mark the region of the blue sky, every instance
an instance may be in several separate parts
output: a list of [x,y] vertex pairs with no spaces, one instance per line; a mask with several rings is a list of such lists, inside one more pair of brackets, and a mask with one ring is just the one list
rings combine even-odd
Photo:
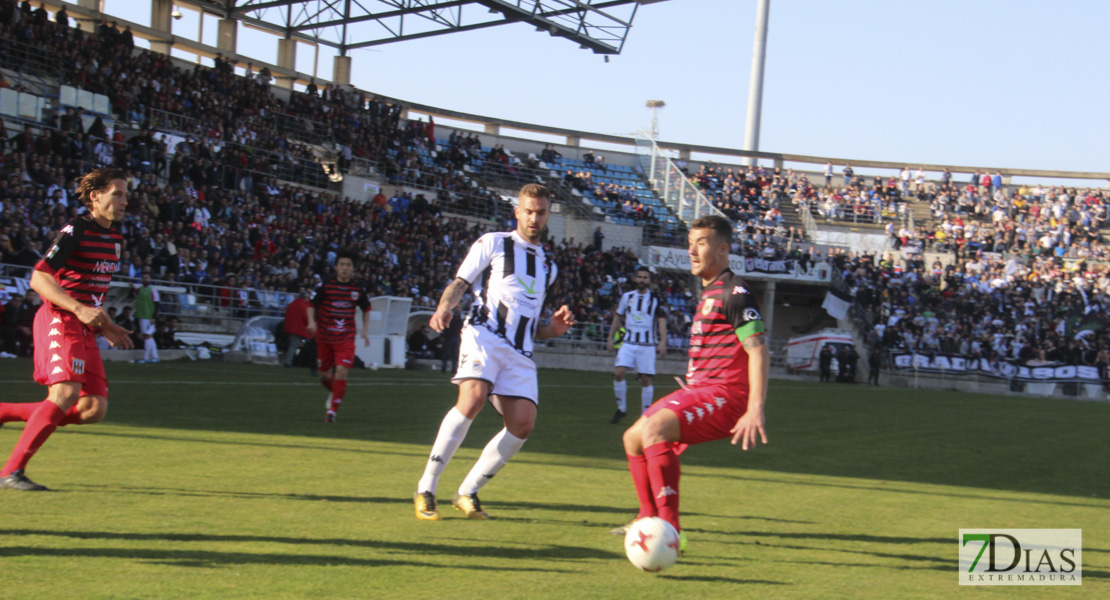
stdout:
[[[1031,0],[896,2],[880,0],[771,0],[760,149],[772,152],[877,160],[998,167],[1110,171],[1107,62],[1110,57],[1110,37],[1103,34],[1110,19],[1110,1],[1066,0],[1052,4]],[[651,126],[646,99],[664,99],[668,106],[660,112],[660,140],[738,148],[742,146],[756,11],[756,0],[675,0],[641,7],[622,53],[608,62],[568,41],[543,35],[523,24],[386,45],[354,53],[354,84],[370,92],[445,108],[564,128],[623,135]],[[240,27],[239,45],[261,60],[276,61],[276,38]],[[149,3],[145,0],[106,0],[106,11],[149,25]],[[174,27],[177,34],[196,38],[197,13],[186,10]],[[301,45],[297,68],[311,73],[313,50]],[[204,42],[215,44],[216,19],[206,17]],[[318,73],[330,77],[332,57],[322,49]]]

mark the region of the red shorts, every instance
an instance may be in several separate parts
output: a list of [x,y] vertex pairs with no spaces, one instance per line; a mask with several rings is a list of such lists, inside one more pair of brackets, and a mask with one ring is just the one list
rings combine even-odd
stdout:
[[81,396],[93,395],[107,397],[108,388],[104,369],[96,339],[97,335],[78,319],[73,313],[55,309],[45,302],[36,313],[33,326],[34,352],[34,381],[47,386],[62,382],[77,382],[82,384]]
[[678,390],[656,401],[642,416],[648,417],[663,409],[668,409],[674,412],[679,419],[681,435],[680,442],[675,451],[680,452],[688,445],[729,438],[733,435],[730,431],[747,409],[747,394],[732,387],[718,386],[709,386]]
[[317,341],[317,370],[322,373],[330,370],[337,365],[349,368],[353,367],[353,361],[355,353],[355,341],[352,339],[348,341],[332,343],[327,342]]

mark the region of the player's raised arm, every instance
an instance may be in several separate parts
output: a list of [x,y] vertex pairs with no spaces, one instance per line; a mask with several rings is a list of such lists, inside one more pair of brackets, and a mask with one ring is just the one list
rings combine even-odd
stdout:
[[558,337],[566,333],[576,322],[574,314],[567,305],[563,305],[553,314],[549,324],[538,326],[535,337],[538,339],[544,339]]
[[431,328],[438,332],[444,331],[450,324],[453,315],[452,311],[461,301],[467,290],[471,284],[461,277],[458,277],[445,288],[435,312],[431,318],[429,324]]

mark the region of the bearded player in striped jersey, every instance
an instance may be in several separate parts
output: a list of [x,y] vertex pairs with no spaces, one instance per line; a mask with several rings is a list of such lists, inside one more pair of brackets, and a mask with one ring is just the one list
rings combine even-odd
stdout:
[[336,277],[323,284],[317,291],[307,310],[307,333],[315,336],[317,343],[317,368],[322,384],[330,391],[326,402],[325,423],[335,423],[338,409],[344,401],[349,368],[353,365],[356,348],[356,308],[361,309],[363,325],[361,337],[365,345],[369,346],[369,319],[371,304],[365,288],[353,280],[354,270],[354,254],[348,251],[339,251],[335,263]]
[[127,175],[118,168],[95,169],[80,180],[76,191],[89,212],[72,220],[63,227],[45,257],[36,265],[29,285],[44,299],[33,324],[35,381],[48,387],[48,399],[38,403],[0,404],[0,423],[21,419],[27,423],[8,461],[0,470],[0,488],[42,492],[48,488],[29,479],[24,471],[31,458],[60,425],[98,423],[107,413],[107,383],[96,337],[102,334],[114,348],[132,348],[130,331],[113,323],[102,305],[113,275],[118,269],[123,239],[115,223],[123,219],[127,205]]
[[574,315],[565,304],[555,311],[548,324],[539,324],[545,299],[558,270],[539,242],[550,214],[550,191],[544,186],[530,183],[521,189],[515,213],[518,223],[515,231],[484,234],[472,245],[453,282],[447,286],[430,321],[431,328],[441,332],[451,323],[452,311],[472,285],[475,297],[462,331],[458,369],[452,380],[459,387],[457,403],[444,417],[414,498],[416,519],[440,520],[435,493],[441,476],[487,399],[503,418],[504,428],[489,442],[453,497],[452,504],[470,519],[488,519],[478,500],[478,491],[518,452],[533,429],[538,407],[537,369],[532,359],[533,340],[561,336],[575,324]]
[[[652,405],[654,398],[653,378],[655,374],[656,354],[661,357],[665,356],[667,342],[666,313],[660,298],[650,290],[651,276],[648,268],[641,266],[636,271],[633,279],[636,289],[623,293],[613,316],[610,331],[619,331],[623,328],[625,334],[621,341],[616,355],[613,386],[618,408],[609,422],[615,424],[627,415],[627,382],[624,377],[628,369],[636,369],[641,381],[641,407],[644,412]],[[607,350],[613,350],[615,343],[611,334],[607,342]]]
[[689,235],[689,251],[692,273],[701,279],[703,290],[691,330],[690,359],[684,388],[660,399],[624,433],[623,441],[640,507],[638,518],[660,516],[681,532],[679,517],[680,464],[678,456],[688,445],[728,438],[744,450],[755,447],[757,440],[767,443],[764,412],[769,368],[769,350],[759,307],[747,283],[729,270],[729,252],[732,234],[731,225],[725,218],[714,215],[700,218],[693,223]]

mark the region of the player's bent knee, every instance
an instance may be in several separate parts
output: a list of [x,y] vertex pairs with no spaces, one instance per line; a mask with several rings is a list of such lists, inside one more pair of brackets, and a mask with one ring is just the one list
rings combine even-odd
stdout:
[[81,424],[91,424],[100,422],[105,418],[108,407],[108,403],[106,398],[99,396],[84,396],[78,401],[79,413],[81,420]]
[[641,439],[644,448],[662,442],[678,442],[680,437],[680,428],[674,413],[668,410],[660,410],[642,422]]
[[457,410],[469,419],[474,419],[479,413],[486,402],[486,398],[480,395],[468,394],[463,394],[461,392],[456,405]]
[[514,436],[521,439],[527,439],[533,430],[534,428],[534,422],[517,421],[512,423],[506,423],[506,429]]
[[54,403],[63,411],[67,411],[75,405],[80,400],[81,383],[71,382],[66,381],[54,384],[50,386],[48,394],[48,400]]
[[643,420],[642,417],[632,426],[625,431],[622,437],[623,444],[626,454],[631,455],[641,454],[643,450],[642,437],[642,429],[640,426]]

